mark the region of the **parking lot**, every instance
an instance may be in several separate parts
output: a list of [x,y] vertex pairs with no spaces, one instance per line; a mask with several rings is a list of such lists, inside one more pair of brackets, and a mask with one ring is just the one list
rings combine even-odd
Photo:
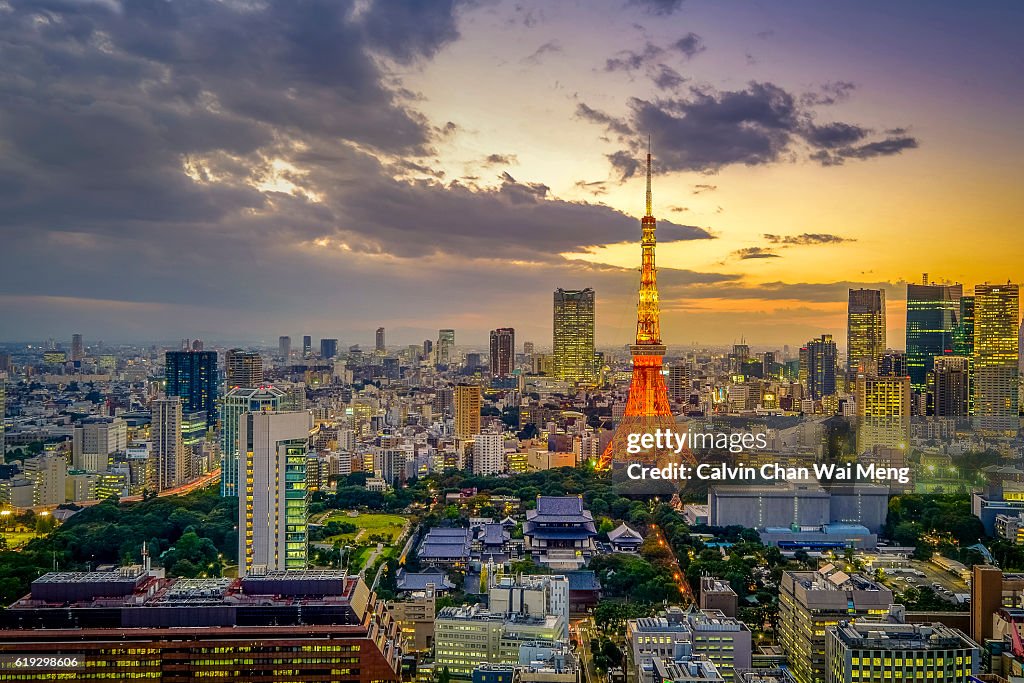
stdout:
[[[970,589],[966,582],[959,577],[927,561],[909,560],[900,568],[881,568],[883,573],[882,583],[897,592],[904,592],[910,585],[917,588],[926,587],[932,588],[938,596],[952,603],[956,603],[955,594],[970,594]],[[867,575],[873,575],[876,567],[872,564]],[[919,576],[912,571],[922,572],[925,576]]]

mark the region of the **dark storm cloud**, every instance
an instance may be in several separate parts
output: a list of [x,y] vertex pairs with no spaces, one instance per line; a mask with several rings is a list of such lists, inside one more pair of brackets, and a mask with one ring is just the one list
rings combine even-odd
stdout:
[[821,245],[828,244],[834,244],[855,241],[855,239],[827,233],[803,233],[803,234],[792,236],[787,236],[772,234],[764,234],[764,238],[770,243],[791,246]]
[[[608,156],[621,178],[629,178],[637,169],[633,158],[643,152],[645,134],[651,135],[660,165],[669,170],[713,172],[730,165],[759,165],[797,160],[806,151],[807,157],[827,165],[836,165],[847,159],[867,159],[898,154],[918,146],[917,140],[909,135],[888,137],[881,140],[868,140],[872,131],[858,125],[840,121],[819,125],[814,122],[816,111],[803,100],[781,87],[767,82],[751,82],[743,90],[725,91],[694,87],[684,96],[650,100],[634,98],[628,102],[629,112],[622,118],[602,112],[584,117],[617,132],[623,141],[628,141],[629,149]],[[844,96],[853,87],[843,83],[826,86],[833,97]],[[577,112],[595,112],[581,102]]]
[[[348,243],[353,250],[370,252],[383,251],[399,257],[413,257],[423,254],[457,254],[461,257],[492,258],[497,244],[491,239],[481,239],[482,234],[499,238],[502,257],[534,261],[559,262],[559,253],[636,239],[639,229],[635,218],[606,207],[549,198],[549,188],[543,184],[524,182],[506,172],[501,175],[501,185],[493,189],[472,188],[458,185],[444,186],[430,182],[403,183],[380,181],[373,187],[354,192],[343,199],[345,225],[358,226],[358,242]],[[665,241],[712,238],[706,229],[663,221],[659,225],[659,238]],[[339,240],[347,237],[346,230],[338,234]]]
[[[0,25],[0,142],[8,150],[0,160],[0,198],[5,208],[0,220],[8,225],[85,226],[96,224],[113,231],[120,220],[179,221],[216,221],[236,211],[265,209],[266,198],[241,181],[250,160],[295,143],[309,145],[329,137],[396,152],[413,152],[427,148],[433,132],[420,115],[402,106],[385,86],[372,54],[383,54],[404,61],[432,54],[452,37],[450,6],[428,3],[440,17],[429,19],[425,8],[413,4],[383,17],[375,4],[354,20],[349,17],[352,5],[325,0],[279,1],[253,6],[215,2],[132,2],[123,6],[86,3],[12,2]],[[180,171],[186,159],[213,154],[247,160],[237,165],[242,175],[211,184],[196,184]]]
[[779,258],[779,255],[774,253],[770,249],[761,247],[748,247],[733,252],[733,255],[742,260],[754,259]]
[[[455,122],[433,125],[408,105],[416,97],[402,88],[388,64],[408,65],[436,54],[457,36],[452,3],[353,3],[330,0],[275,0],[262,3],[154,0],[116,4],[9,1],[0,11],[0,230],[8,263],[0,272],[2,309],[47,329],[84,319],[123,330],[141,317],[173,331],[185,317],[250,330],[291,316],[298,320],[320,304],[309,299],[309,291],[330,292],[330,305],[370,317],[385,305],[397,315],[422,316],[443,295],[457,296],[457,264],[472,264],[473,292],[502,281],[505,292],[524,289],[521,268],[529,264],[545,288],[567,272],[634,291],[633,269],[594,270],[557,255],[637,238],[638,220],[608,207],[553,199],[547,186],[505,173],[496,187],[477,187],[471,180],[444,183],[432,143],[459,133]],[[710,239],[707,229],[661,222],[664,240]],[[722,281],[723,276],[666,270],[666,278],[698,282]],[[514,155],[494,153],[485,160],[494,165],[514,163]]]

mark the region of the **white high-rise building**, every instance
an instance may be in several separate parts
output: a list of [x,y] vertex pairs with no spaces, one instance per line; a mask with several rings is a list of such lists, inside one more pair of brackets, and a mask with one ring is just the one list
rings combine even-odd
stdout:
[[176,396],[154,400],[152,408],[151,433],[152,448],[151,455],[155,464],[155,490],[162,491],[180,485],[186,480],[189,469],[182,433],[182,425],[183,415],[181,398]]
[[307,546],[306,455],[311,425],[311,415],[305,411],[244,413],[239,422],[239,577],[266,571],[300,569],[306,568]]
[[504,445],[503,434],[489,432],[474,436],[473,453],[473,473],[480,475],[495,475],[505,471]]
[[127,424],[121,417],[92,417],[84,420],[74,428],[72,444],[72,464],[74,468],[94,472],[106,471],[110,455],[127,449]]

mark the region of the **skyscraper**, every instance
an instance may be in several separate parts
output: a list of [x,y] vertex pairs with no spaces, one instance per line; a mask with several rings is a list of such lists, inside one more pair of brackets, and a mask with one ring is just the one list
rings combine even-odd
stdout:
[[534,353],[535,347],[534,342],[526,341],[523,345],[523,352],[525,356],[529,357]]
[[836,386],[837,352],[836,345],[831,335],[822,334],[820,338],[810,340],[805,346],[800,349],[800,365],[801,379],[805,380],[810,399],[819,400],[823,397],[836,394]]
[[455,428],[455,438],[460,439],[470,439],[481,432],[481,412],[482,400],[480,387],[476,385],[460,384],[454,387],[453,397]]
[[982,430],[1015,433],[1019,427],[1018,363],[1020,355],[1018,328],[1020,317],[1018,284],[995,285],[983,284],[975,286],[973,379],[974,411],[977,426]]
[[909,444],[911,407],[911,391],[908,377],[877,377],[860,374],[855,379],[855,401],[858,419],[857,442],[857,453],[869,451],[875,446],[884,446],[894,448],[907,448]]
[[81,361],[84,357],[84,347],[82,335],[77,333],[72,335],[71,348],[71,354],[70,361]]
[[[657,430],[671,430],[677,426],[671,412],[663,370],[663,358],[667,350],[661,339],[659,296],[656,279],[655,253],[656,245],[656,220],[653,215],[652,188],[652,159],[649,148],[647,156],[646,193],[646,212],[641,221],[641,263],[635,344],[630,347],[633,360],[631,383],[623,417],[600,459],[598,468],[605,468],[627,459],[635,459],[658,465],[683,458],[693,462],[693,454],[687,449],[678,454],[670,448],[654,450],[635,455],[627,453],[627,441],[634,434],[653,434]],[[593,319],[591,315],[590,344],[593,344]]]
[[455,342],[455,329],[441,329],[438,333],[438,338],[435,351],[436,351],[435,365],[448,366],[452,361],[451,356]]
[[595,294],[593,289],[567,290],[560,288],[554,291],[553,314],[553,368],[556,379],[592,385],[596,380],[594,332],[595,326]]
[[171,396],[167,398],[154,400],[152,407],[151,432],[151,456],[155,465],[155,490],[159,492],[179,485],[185,482],[189,468],[182,436],[183,402],[180,396]]
[[303,358],[309,358],[312,353],[312,337],[309,335],[303,335]]
[[259,353],[235,348],[227,351],[225,357],[226,384],[229,389],[233,387],[259,387],[263,382],[263,359]]
[[962,293],[962,284],[938,285],[928,284],[926,275],[922,284],[907,284],[906,350],[908,370],[913,391],[922,395],[927,391],[928,375],[932,370],[935,356],[953,355],[953,334],[957,321]]
[[334,338],[322,338],[320,341],[320,355],[322,359],[327,360],[335,358],[338,354],[338,340]]
[[376,329],[375,344],[375,350],[378,352],[384,352],[386,347],[385,338],[385,327],[380,327]]
[[422,351],[423,357],[429,361],[431,355],[433,351],[434,344],[432,340],[427,339],[422,342]]
[[969,359],[961,356],[942,356],[934,359],[931,387],[933,398],[933,412],[936,417],[966,417],[969,413],[969,397],[970,393],[969,370]]
[[182,398],[182,409],[186,412],[204,411],[207,415],[207,425],[212,428],[216,426],[218,415],[217,407],[219,388],[216,351],[168,351],[166,355],[165,375],[166,381],[165,393],[168,397],[177,396]]
[[861,289],[850,289],[848,303],[847,370],[849,378],[855,378],[858,373],[877,374],[880,359],[886,348],[886,331],[885,294],[884,290]]
[[257,387],[236,387],[229,390],[224,398],[222,408],[221,441],[221,496],[229,497],[238,495],[239,489],[238,475],[239,467],[239,420],[244,413],[273,412],[281,409],[286,392],[273,386]]
[[244,466],[242,470],[244,489],[239,496],[239,577],[249,576],[257,568],[268,571],[305,569],[307,558],[306,452],[311,422],[309,413],[303,411],[244,413],[239,426],[239,444],[245,444]]
[[489,357],[490,373],[492,377],[505,377],[511,375],[515,364],[515,333],[513,328],[499,328],[490,332],[490,346]]
[[279,359],[286,362],[289,360],[291,353],[291,340],[290,336],[280,336],[279,339],[278,355]]

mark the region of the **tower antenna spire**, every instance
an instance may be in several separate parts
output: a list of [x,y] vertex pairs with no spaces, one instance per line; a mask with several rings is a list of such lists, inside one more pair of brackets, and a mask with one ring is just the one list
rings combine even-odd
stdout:
[[651,138],[649,134],[648,145],[646,176],[646,216],[652,216],[652,167],[651,144]]

